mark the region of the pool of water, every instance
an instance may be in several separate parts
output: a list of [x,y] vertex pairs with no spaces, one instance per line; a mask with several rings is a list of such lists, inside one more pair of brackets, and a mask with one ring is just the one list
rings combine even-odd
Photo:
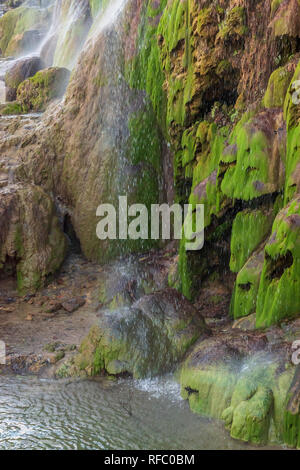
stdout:
[[153,450],[250,449],[248,445],[232,440],[224,428],[222,423],[193,414],[190,410],[187,403],[180,398],[179,385],[169,376],[153,380],[136,381],[132,380],[122,380],[114,382],[106,380],[92,381],[57,381],[27,376],[0,376],[0,449],[62,449]]

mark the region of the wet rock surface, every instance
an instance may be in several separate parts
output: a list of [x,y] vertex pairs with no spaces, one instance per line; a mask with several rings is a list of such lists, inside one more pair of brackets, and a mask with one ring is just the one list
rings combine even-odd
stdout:
[[55,213],[53,202],[42,189],[32,185],[8,185],[0,190],[0,222],[1,226],[0,247],[0,263],[1,275],[10,274],[16,275],[18,280],[18,288],[21,293],[30,290],[34,291],[41,288],[47,276],[54,273],[60,266],[64,259],[66,250],[66,239],[62,231]]
[[[80,57],[80,51],[96,12],[87,2],[68,2],[68,8],[51,25],[61,25],[62,35],[52,31],[42,50],[49,65],[75,66],[63,101],[49,86],[49,72],[66,70],[52,67],[26,80],[19,88],[17,100],[0,107],[0,152],[0,203],[3,229],[0,236],[1,270],[4,279],[18,272],[18,289],[25,287],[30,293],[21,300],[11,287],[2,296],[0,308],[0,320],[9,348],[8,362],[14,370],[36,372],[50,362],[58,376],[131,373],[137,377],[159,372],[182,360],[181,379],[182,394],[194,411],[223,419],[233,437],[251,442],[284,441],[295,447],[299,445],[298,373],[291,361],[292,343],[299,338],[299,157],[300,117],[296,83],[299,78],[299,4],[296,0],[251,2],[219,0],[211,4],[203,0],[160,2],[132,0],[114,24],[107,23],[104,30],[93,28]],[[67,264],[51,287],[46,277],[60,266],[64,254],[59,251],[57,267],[52,264],[54,250],[61,250],[62,227],[77,241],[88,259],[102,262],[133,251],[145,252],[154,244],[100,243],[95,234],[97,206],[104,201],[116,204],[118,194],[127,193],[130,202],[149,204],[173,198],[173,173],[176,201],[205,204],[206,243],[201,253],[187,253],[183,239],[170,272],[171,259],[151,252],[142,262],[111,265],[103,269],[80,259]],[[27,9],[16,9],[0,21],[0,45],[2,55],[16,55],[46,31],[45,21],[49,12],[44,8],[29,17]],[[40,207],[50,228],[45,235],[43,223],[28,235],[21,227],[31,226]],[[168,288],[168,282],[194,301],[193,305]],[[25,111],[45,110],[43,116],[14,116]],[[25,192],[31,200],[27,212],[21,197]],[[60,224],[51,240],[52,226],[60,219]],[[43,285],[49,286],[38,294],[30,294]],[[24,212],[26,220],[20,220],[19,212]],[[7,18],[13,23],[7,30]]]
[[26,57],[17,61],[13,66],[9,68],[4,77],[6,86],[6,101],[12,101],[16,100],[17,94],[17,89],[20,84],[26,79],[33,76],[40,70],[44,67],[42,60],[38,57]]
[[[44,372],[53,375],[57,366],[73,357],[83,340],[88,334],[91,328],[99,323],[99,318],[107,306],[103,307],[103,292],[108,284],[113,285],[121,272],[126,273],[126,281],[125,285],[130,286],[137,282],[143,285],[140,295],[144,295],[148,285],[151,290],[157,289],[167,284],[167,275],[169,259],[163,255],[144,256],[137,259],[133,258],[104,267],[88,262],[79,255],[72,254],[64,264],[58,276],[54,278],[46,287],[33,294],[20,297],[18,293],[16,280],[13,276],[0,279],[0,324],[1,340],[6,343],[7,353],[7,369],[17,372],[26,372],[39,374]],[[65,354],[58,361],[57,354],[62,352]],[[114,301],[112,305],[119,305]]]
[[172,289],[166,289],[142,297],[129,307],[123,307],[100,313],[100,321],[81,345],[80,354],[75,360],[75,366],[92,374],[96,374],[103,370],[114,375],[127,372],[137,378],[157,375],[172,370],[184,356],[189,347],[201,336],[211,334],[202,317],[192,305],[179,293]]

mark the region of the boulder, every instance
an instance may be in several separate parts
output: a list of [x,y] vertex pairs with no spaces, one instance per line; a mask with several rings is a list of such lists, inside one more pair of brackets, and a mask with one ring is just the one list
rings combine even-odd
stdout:
[[17,279],[19,292],[34,291],[43,286],[47,276],[54,273],[60,266],[66,253],[66,239],[62,231],[54,209],[54,204],[48,195],[39,187],[29,184],[25,185],[17,184],[7,186],[0,190],[0,274],[16,275]]
[[86,339],[82,343],[79,356],[75,360],[77,371],[84,371],[91,375],[97,374],[104,370],[108,373],[113,375],[126,372],[137,378],[157,375],[172,370],[184,356],[189,347],[201,336],[206,336],[209,332],[202,317],[192,305],[183,296],[173,289],[167,289],[159,292],[144,296],[130,307],[122,307],[114,311],[108,309],[101,314],[98,325],[94,326]]
[[[257,444],[275,443],[282,442],[284,437],[284,418],[286,395],[293,378],[294,368],[286,366],[288,354],[284,347],[273,348],[269,345],[267,355],[266,352],[268,341],[264,333],[233,329],[198,342],[193,347],[181,370],[180,380],[182,397],[188,400],[191,408],[195,412],[215,418],[224,420],[226,426],[233,438]],[[296,427],[298,423],[295,418]]]
[[26,80],[19,85],[17,92],[17,98],[23,108],[24,112],[35,111],[43,111],[50,102],[53,99],[62,97],[66,89],[70,77],[70,73],[66,68],[53,67],[48,68],[38,72],[32,77]]
[[13,101],[16,99],[17,89],[20,84],[26,79],[35,75],[38,71],[42,69],[44,65],[40,58],[36,56],[37,57],[27,57],[17,60],[11,68],[7,71],[5,76],[6,92],[6,101]]

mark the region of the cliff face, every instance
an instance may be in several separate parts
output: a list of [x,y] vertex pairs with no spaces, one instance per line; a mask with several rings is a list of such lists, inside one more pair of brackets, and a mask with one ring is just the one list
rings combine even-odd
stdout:
[[[149,2],[145,9],[138,40],[138,54],[127,63],[129,81],[133,87],[146,89],[169,137],[174,151],[174,179],[177,201],[205,204],[206,246],[201,254],[186,254],[183,242],[180,251],[179,269],[182,292],[191,299],[202,280],[222,263],[222,255],[229,269],[238,274],[232,305],[232,313],[235,318],[257,312],[257,326],[269,325],[281,319],[296,316],[300,308],[300,297],[289,290],[298,288],[299,276],[297,256],[288,249],[290,235],[295,241],[292,251],[297,252],[299,207],[297,196],[299,192],[298,163],[296,144],[298,124],[295,83],[298,77],[299,40],[298,29],[300,10],[298,1],[271,2],[231,1],[210,2],[177,1],[157,3]],[[290,222],[283,222],[286,213]],[[284,300],[282,292],[289,292]]]
[[[47,65],[74,67],[63,102],[50,105],[42,118],[28,127],[19,122],[18,126],[10,126],[0,144],[4,156],[0,170],[9,176],[4,185],[10,192],[16,183],[55,201],[60,217],[69,216],[86,258],[102,262],[128,252],[141,252],[153,247],[153,241],[136,241],[100,242],[96,236],[96,208],[101,203],[117,203],[119,195],[127,195],[129,203],[143,203],[147,205],[164,201],[205,205],[205,246],[201,252],[186,253],[184,239],[179,248],[178,260],[169,276],[170,283],[193,301],[204,283],[214,279],[235,277],[230,312],[234,320],[251,322],[253,328],[263,328],[300,317],[300,119],[298,90],[300,77],[300,4],[297,0],[168,0],[131,0],[126,3],[116,0],[101,14],[105,2],[79,2],[85,14],[79,18],[74,14],[74,1],[57,2],[64,13],[57,24],[61,24],[61,35],[51,34],[42,49]],[[274,428],[277,438],[296,446],[299,432],[299,415],[297,405],[284,414],[285,398],[294,370],[283,371],[285,366],[281,359],[265,376],[261,367],[238,382],[224,361],[233,349],[239,357],[244,354],[242,345],[226,339],[208,340],[206,344],[214,359],[209,365],[202,363],[203,344],[195,346],[182,373],[182,391],[194,409],[224,418],[234,437],[257,442],[268,441],[270,427]],[[0,269],[7,269],[6,256],[18,260],[20,270],[27,262],[26,253],[11,246],[3,236],[0,240]],[[61,246],[62,235],[49,204],[47,217],[55,228],[52,248]],[[2,52],[10,50],[12,42],[2,18],[0,25]],[[64,252],[60,250],[57,266],[45,261],[38,285],[60,264]],[[204,399],[205,390],[210,390],[221,406],[214,412],[212,402]],[[117,11],[115,7],[125,7],[117,21],[110,23],[107,19]],[[37,288],[31,277],[24,270],[26,288]],[[19,86],[17,95],[28,88],[28,81]],[[40,240],[30,250],[40,250]],[[223,401],[219,399],[225,387],[227,393]],[[296,432],[283,428],[290,424]],[[28,235],[23,231],[24,247]],[[14,103],[14,110],[23,103]]]

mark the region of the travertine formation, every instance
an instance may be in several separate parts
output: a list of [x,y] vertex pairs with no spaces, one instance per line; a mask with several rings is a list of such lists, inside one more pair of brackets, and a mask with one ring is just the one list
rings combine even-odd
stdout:
[[[187,202],[205,205],[205,246],[201,252],[186,252],[183,238],[169,275],[169,283],[196,305],[206,287],[225,278],[230,280],[231,304],[227,311],[238,328],[244,328],[247,347],[243,347],[243,334],[231,329],[220,336],[204,337],[205,326],[200,315],[198,329],[191,309],[182,319],[165,299],[171,292],[143,297],[137,304],[115,305],[101,319],[85,341],[72,369],[97,373],[104,370],[112,375],[127,372],[139,377],[161,371],[161,356],[166,357],[169,368],[183,358],[188,346],[194,344],[181,370],[182,393],[194,410],[224,419],[233,437],[257,443],[280,440],[299,448],[299,371],[290,363],[285,345],[280,353],[269,339],[276,328],[294,329],[300,310],[300,5],[299,0],[132,0],[120,2],[66,0],[61,2],[48,2],[29,16],[27,2],[0,18],[0,47],[3,56],[26,54],[34,36],[44,37],[41,71],[28,72],[29,64],[16,66],[5,76],[13,101],[1,105],[0,166],[0,272],[17,273],[20,291],[37,289],[62,263],[65,251],[63,221],[67,217],[86,258],[102,263],[128,253],[147,251],[158,246],[156,241],[133,240],[99,241],[96,235],[96,208],[101,203],[117,204],[119,195],[127,195],[129,203]],[[7,117],[31,111],[45,111],[44,115],[27,122],[26,117]],[[242,364],[255,352],[259,357],[244,374]],[[261,361],[261,354],[272,353],[271,361]],[[292,334],[281,341],[291,346]],[[121,6],[123,12],[108,22]],[[48,20],[53,12],[52,30]],[[191,318],[194,332],[188,330]]]

